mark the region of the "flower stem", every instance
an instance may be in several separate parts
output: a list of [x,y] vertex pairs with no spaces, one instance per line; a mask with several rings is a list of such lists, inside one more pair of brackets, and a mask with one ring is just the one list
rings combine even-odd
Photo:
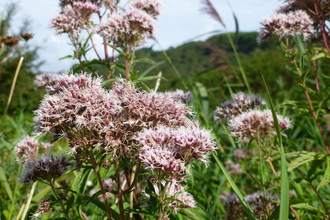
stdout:
[[91,148],[90,153],[90,161],[92,166],[96,173],[102,194],[103,199],[106,207],[108,218],[110,220],[112,220],[112,216],[110,207],[108,202],[107,201],[106,192],[104,187],[102,178],[100,172],[100,170],[94,156],[93,150]]
[[[320,132],[325,148],[328,155],[330,155],[330,149],[328,144],[327,143],[326,138],[324,135],[323,129],[322,128],[318,119],[318,116],[315,111],[309,94],[306,88],[306,84],[305,80],[302,80],[302,84],[304,91],[306,97],[309,105],[310,110]],[[293,59],[293,62],[297,71],[299,76],[301,77],[302,75],[302,73],[295,59]]]
[[62,202],[62,200],[58,195],[56,191],[54,186],[55,180],[51,181],[49,185],[51,188],[55,196],[61,207],[66,218],[69,220],[70,218],[68,214],[68,210],[67,210]]

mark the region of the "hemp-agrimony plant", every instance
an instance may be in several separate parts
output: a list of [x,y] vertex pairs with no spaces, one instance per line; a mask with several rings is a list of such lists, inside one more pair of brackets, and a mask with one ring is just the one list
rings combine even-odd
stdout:
[[[208,163],[208,153],[217,149],[209,131],[202,128],[195,122],[191,108],[186,104],[192,100],[191,94],[182,91],[159,93],[152,90],[148,92],[141,90],[130,80],[134,61],[134,53],[137,46],[142,45],[147,37],[153,35],[155,19],[159,14],[160,4],[154,0],[141,0],[129,1],[131,9],[123,11],[118,1],[69,1],[61,1],[62,13],[54,17],[51,25],[59,33],[67,33],[75,49],[74,58],[78,59],[81,69],[81,74],[71,74],[65,73],[57,74],[45,73],[37,76],[35,83],[37,87],[45,87],[47,92],[39,107],[35,112],[34,123],[34,138],[43,135],[51,136],[50,143],[43,145],[45,149],[39,157],[39,144],[31,137],[26,137],[17,147],[18,156],[26,168],[21,177],[21,183],[40,181],[48,185],[52,190],[54,196],[47,200],[40,201],[41,208],[35,215],[59,216],[67,219],[80,218],[88,219],[97,213],[90,207],[98,207],[104,218],[111,219],[167,219],[181,208],[194,208],[196,203],[192,195],[186,191],[186,181],[189,176],[189,168],[196,160]],[[125,79],[118,76],[110,89],[105,89],[103,79],[84,72],[91,62],[85,60],[86,44],[82,43],[84,30],[88,33],[88,38],[101,63],[108,67],[109,78],[113,77],[111,70],[115,60],[114,56],[108,57],[108,48],[116,51],[125,58]],[[93,34],[99,34],[104,40],[104,59],[98,53],[93,40]],[[55,152],[49,144],[60,145],[67,156],[54,156]],[[91,18],[95,13],[102,22],[95,26]],[[62,146],[63,142],[58,144],[60,139],[66,139],[68,147]],[[102,19],[105,14],[110,19],[104,23]],[[91,182],[92,188],[88,188],[87,182]]]

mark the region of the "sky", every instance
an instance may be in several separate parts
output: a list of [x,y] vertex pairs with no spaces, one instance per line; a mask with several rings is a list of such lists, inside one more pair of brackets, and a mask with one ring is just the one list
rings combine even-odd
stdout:
[[[14,2],[18,3],[18,9],[13,21],[13,32],[17,33],[24,19],[28,18],[30,25],[29,33],[33,33],[35,37],[27,43],[40,47],[39,54],[41,60],[45,61],[45,64],[39,69],[43,72],[52,72],[69,71],[71,66],[77,62],[71,59],[59,60],[59,58],[73,53],[66,34],[57,35],[55,30],[49,28],[50,22],[53,16],[60,12],[59,4],[59,0],[0,0],[0,13],[4,10],[7,3]],[[147,46],[155,45],[153,48],[155,50],[166,49],[170,47],[176,47],[190,40],[204,40],[211,36],[208,32],[217,31],[225,31],[221,24],[201,11],[202,5],[201,0],[158,0],[162,3],[163,9],[157,23],[157,31],[156,38],[160,45],[156,45],[152,40],[148,42]],[[235,23],[233,17],[234,12],[239,22],[239,30],[244,32],[257,31],[260,27],[259,22],[264,18],[273,14],[282,1],[276,0],[210,0],[216,9],[224,22],[228,32],[235,30]],[[203,37],[195,38],[201,35],[205,35]]]

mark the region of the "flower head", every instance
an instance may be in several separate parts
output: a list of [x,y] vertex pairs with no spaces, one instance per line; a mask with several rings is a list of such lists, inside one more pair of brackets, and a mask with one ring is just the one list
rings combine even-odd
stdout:
[[[252,137],[256,138],[263,137],[268,134],[276,135],[275,123],[274,122],[272,112],[269,110],[259,111],[261,110],[250,110],[252,111],[245,112],[235,117],[229,121],[228,126],[232,136],[241,138],[245,141],[249,141]],[[287,129],[291,127],[291,123],[289,119],[280,115],[276,115],[278,120],[279,126],[282,131]]]
[[[17,145],[16,147],[17,159],[18,161],[22,161],[24,163],[28,161],[29,160],[36,160],[38,156],[39,150],[39,144],[37,140],[35,138],[28,135],[29,136],[24,137]],[[42,147],[44,148],[44,152],[48,151],[50,149],[51,145],[49,144],[41,143]]]
[[[186,192],[184,188],[179,182],[174,181],[172,182],[171,182],[167,188],[163,187],[161,187],[162,189],[166,191],[165,193],[166,199],[168,202],[168,206],[175,211],[175,212],[180,210],[182,208],[193,208],[196,206],[196,202],[193,197],[190,193]],[[159,197],[161,194],[160,190],[158,186],[158,185],[154,185],[155,192]],[[165,186],[163,182],[160,183],[163,186]]]
[[56,30],[58,34],[67,33],[75,34],[80,33],[81,29],[85,27],[88,27],[92,13],[97,12],[98,10],[98,6],[90,2],[83,2],[77,1],[79,2],[74,2],[72,5],[70,4],[65,5],[63,9],[63,13],[58,14],[53,17],[50,27],[55,29]]
[[256,95],[248,95],[242,92],[240,92],[233,95],[233,99],[225,102],[221,104],[221,107],[217,107],[215,111],[214,112],[214,117],[215,121],[220,121],[225,119],[229,119],[233,118],[242,113],[248,111],[266,103],[263,99]]
[[66,161],[66,157],[62,156],[44,155],[42,155],[40,159],[36,160],[30,160],[25,163],[25,172],[22,174],[20,182],[27,183],[29,182],[32,183],[39,180],[44,180],[50,182],[55,179],[63,175],[68,168],[68,166],[72,165],[73,163]]
[[153,18],[148,14],[144,11],[137,9],[133,9],[124,14],[120,14],[112,15],[107,22],[99,25],[96,29],[96,33],[106,38],[110,41],[116,46],[122,48],[126,48],[130,45],[134,45],[139,46],[144,44],[146,38],[155,34],[155,22]]
[[79,10],[80,14],[82,17],[82,19],[88,21],[90,18],[91,14],[92,14],[99,11],[98,6],[90,2],[84,2],[78,1],[73,3],[73,7],[77,10]]
[[[266,198],[262,192],[255,192],[244,197],[245,200],[252,210],[254,214],[257,219],[266,219],[269,213],[271,214],[279,205],[278,200],[279,202],[279,197],[276,195],[271,195],[267,193]],[[245,211],[243,206],[240,201],[236,195],[237,194],[232,194],[225,196],[221,196],[221,199],[225,206],[227,211],[227,215],[225,217],[226,220],[247,219],[248,219],[247,213]]]
[[280,38],[291,35],[294,36],[299,33],[303,35],[303,39],[306,40],[310,38],[315,32],[313,25],[313,21],[307,13],[303,10],[296,10],[294,11],[290,11],[287,13],[278,13],[261,21],[260,23],[262,26],[260,29],[258,40],[259,42],[273,35],[274,35]]
[[34,160],[37,158],[39,150],[39,143],[33,138],[29,136],[27,136],[21,140],[17,145],[16,149],[17,157],[18,160],[23,160],[21,161],[25,162],[29,160]]
[[62,79],[58,80],[56,84],[49,86],[48,90],[53,92],[53,94],[46,94],[40,105],[39,109],[35,111],[36,116],[34,118],[35,124],[35,133],[40,134],[46,132],[54,134],[56,139],[64,135],[70,140],[70,144],[72,151],[77,153],[77,157],[84,156],[89,156],[83,151],[88,150],[80,146],[88,146],[95,148],[101,146],[106,147],[112,145],[114,140],[112,133],[114,126],[113,122],[118,114],[122,109],[111,91],[107,91],[100,86],[100,79],[94,79],[90,76],[86,75],[70,75],[72,76],[63,75]]
[[164,93],[170,96],[174,99],[181,101],[184,103],[189,104],[187,103],[192,103],[194,99],[194,97],[193,95],[190,91],[186,92],[182,91],[184,90],[177,89],[176,91],[170,92],[166,92]]
[[146,129],[139,133],[136,138],[143,146],[141,149],[140,158],[149,168],[160,176],[173,179],[180,178],[189,171],[184,167],[188,164],[191,164],[192,160],[195,159],[199,160],[205,163],[207,162],[207,152],[215,150],[214,144],[209,131],[197,128],[198,127],[180,127],[175,129],[168,127],[159,127],[156,129]]
[[151,16],[156,17],[160,14],[161,8],[161,3],[155,0],[135,0],[131,2],[131,5],[136,8],[144,11],[151,15]]

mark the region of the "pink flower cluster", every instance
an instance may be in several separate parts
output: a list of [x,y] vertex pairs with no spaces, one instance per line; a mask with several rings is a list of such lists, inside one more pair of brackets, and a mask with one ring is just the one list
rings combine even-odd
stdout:
[[[39,134],[47,132],[54,135],[54,141],[62,137],[67,137],[77,166],[89,163],[90,153],[93,149],[107,154],[107,162],[111,163],[128,157],[132,163],[141,162],[152,171],[159,181],[175,182],[184,180],[188,172],[187,165],[196,160],[206,163],[208,154],[216,149],[210,131],[199,128],[191,119],[193,112],[184,102],[182,97],[191,97],[182,92],[170,93],[145,92],[138,89],[130,82],[120,79],[115,84],[113,90],[107,90],[101,87],[102,80],[98,77],[94,78],[86,74],[76,75],[58,74],[54,75],[48,74],[42,74],[36,81],[37,85],[46,87],[47,93],[42,101],[34,119],[35,133]],[[174,200],[172,203],[173,209],[181,207],[193,207],[193,198],[186,193],[181,192],[171,195],[185,203],[185,206]],[[35,163],[27,167],[38,166]],[[176,185],[175,189],[182,190]],[[25,177],[29,180],[33,177]]]
[[259,106],[265,104],[265,102],[263,99],[256,95],[248,95],[242,92],[240,92],[233,95],[233,99],[225,102],[221,104],[221,107],[217,107],[215,111],[214,112],[214,120],[217,121],[221,121],[225,119],[231,119],[244,112],[250,110],[254,109]]
[[262,26],[260,29],[258,40],[259,42],[273,35],[274,35],[280,38],[287,36],[294,36],[299,33],[302,34],[304,40],[308,40],[315,32],[313,25],[313,21],[307,13],[303,10],[297,10],[293,11],[289,11],[288,13],[278,13],[261,21],[260,23]]
[[[29,160],[37,160],[39,152],[39,145],[40,145],[36,139],[35,138],[28,135],[28,136],[25,137],[17,144],[16,148],[16,152],[18,161],[22,161],[24,163],[28,161]],[[41,144],[42,148],[43,147],[44,152],[46,152],[50,149],[51,145],[50,144],[42,143]]]
[[[272,112],[269,110],[265,110],[261,111],[255,109],[259,106],[265,104],[265,101],[259,97],[255,95],[247,95],[242,92],[234,94],[233,100],[227,101],[221,104],[221,107],[217,107],[214,113],[214,117],[215,121],[220,121],[228,118],[228,128],[231,133],[233,137],[241,138],[243,142],[249,142],[251,138],[262,138],[268,134],[277,135],[275,125],[273,118]],[[291,121],[287,118],[276,114],[281,131],[291,128]]]
[[[179,183],[174,181],[167,187],[167,191],[166,195],[167,201],[166,201],[168,206],[175,211],[179,211],[182,208],[192,208],[196,207],[196,202],[191,194],[185,191],[184,187]],[[161,196],[161,193],[159,189],[160,187],[157,185],[161,185],[161,188],[164,188],[164,183],[159,183],[161,184],[155,185],[154,184],[155,192],[158,196]],[[182,202],[180,202],[176,201],[178,200]]]
[[211,136],[210,131],[201,129],[193,126],[191,127],[181,127],[177,128],[163,127],[158,127],[155,129],[146,129],[138,133],[136,138],[143,146],[141,149],[140,158],[153,172],[157,173],[157,176],[162,176],[162,179],[181,179],[188,171],[185,165],[191,164],[192,160],[195,159],[199,160],[205,163],[207,162],[207,153],[211,151],[215,151],[214,143],[210,136]]
[[122,110],[117,99],[113,99],[114,95],[111,91],[107,91],[101,87],[101,78],[94,79],[90,76],[86,75],[67,75],[63,74],[56,77],[63,77],[52,85],[47,86],[49,93],[45,96],[40,105],[39,109],[35,111],[35,133],[40,134],[46,132],[55,134],[55,140],[63,136],[69,138],[72,151],[87,157],[89,150],[79,146],[84,145],[96,148],[102,145],[104,147],[112,146],[115,141],[112,136],[113,122],[117,115]]
[[153,0],[137,0],[132,2],[133,9],[129,10],[123,14],[119,14],[111,15],[108,21],[99,25],[95,30],[99,35],[106,38],[115,45],[125,50],[127,48],[133,45],[138,46],[143,45],[147,37],[154,36],[155,32],[155,16],[159,15],[160,7],[160,3]]
[[[192,115],[191,109],[177,98],[173,98],[168,93],[144,92],[137,89],[130,83],[121,80],[115,84],[114,89],[109,91],[101,88],[101,78],[93,78],[88,75],[77,75],[57,74],[53,76],[49,74],[43,74],[36,82],[41,86],[46,86],[48,93],[42,101],[34,119],[35,123],[35,133],[40,134],[46,132],[51,133],[55,135],[55,140],[63,136],[69,138],[71,147],[76,156],[83,160],[82,155],[85,155],[88,150],[80,146],[89,146],[93,148],[97,148],[102,147],[110,155],[114,158],[121,157],[127,155],[134,159],[138,159],[141,145],[138,145],[135,136],[144,129],[153,129],[160,126],[175,128],[185,127],[190,128],[191,135],[201,138],[205,137],[210,134],[194,129],[194,123],[187,117]],[[205,142],[205,145],[191,147],[198,147],[192,152],[190,156],[200,160],[205,161],[205,157],[198,155],[197,150],[204,151],[209,150],[202,147],[210,142]],[[206,141],[210,139],[200,139],[200,141]],[[190,145],[186,136],[187,141],[186,145]],[[183,139],[175,141],[185,141]],[[182,132],[179,128],[178,132]]]
[[131,2],[131,5],[136,8],[147,12],[149,14],[154,17],[156,17],[160,14],[161,8],[162,8],[160,3],[158,1],[154,0],[135,0]]
[[80,32],[82,28],[87,27],[90,20],[92,14],[98,11],[98,6],[90,2],[76,2],[72,4],[74,5],[67,4],[63,9],[63,13],[55,15],[51,22],[51,23],[50,27],[55,29],[56,30],[58,34],[67,33],[75,34]]
[[[242,141],[247,142],[252,138],[259,138],[263,137],[268,134],[276,135],[275,126],[272,113],[270,110],[262,110],[264,111],[256,110],[245,112],[235,117],[229,121],[228,126],[232,136],[242,138]],[[291,128],[291,121],[287,117],[279,116],[281,115],[276,115],[281,130],[285,130]]]
[[177,89],[176,91],[166,92],[164,93],[166,94],[173,98],[173,99],[181,101],[184,103],[189,104],[187,103],[192,103],[194,99],[194,97],[193,95],[190,91],[186,92],[182,91],[184,90]]

